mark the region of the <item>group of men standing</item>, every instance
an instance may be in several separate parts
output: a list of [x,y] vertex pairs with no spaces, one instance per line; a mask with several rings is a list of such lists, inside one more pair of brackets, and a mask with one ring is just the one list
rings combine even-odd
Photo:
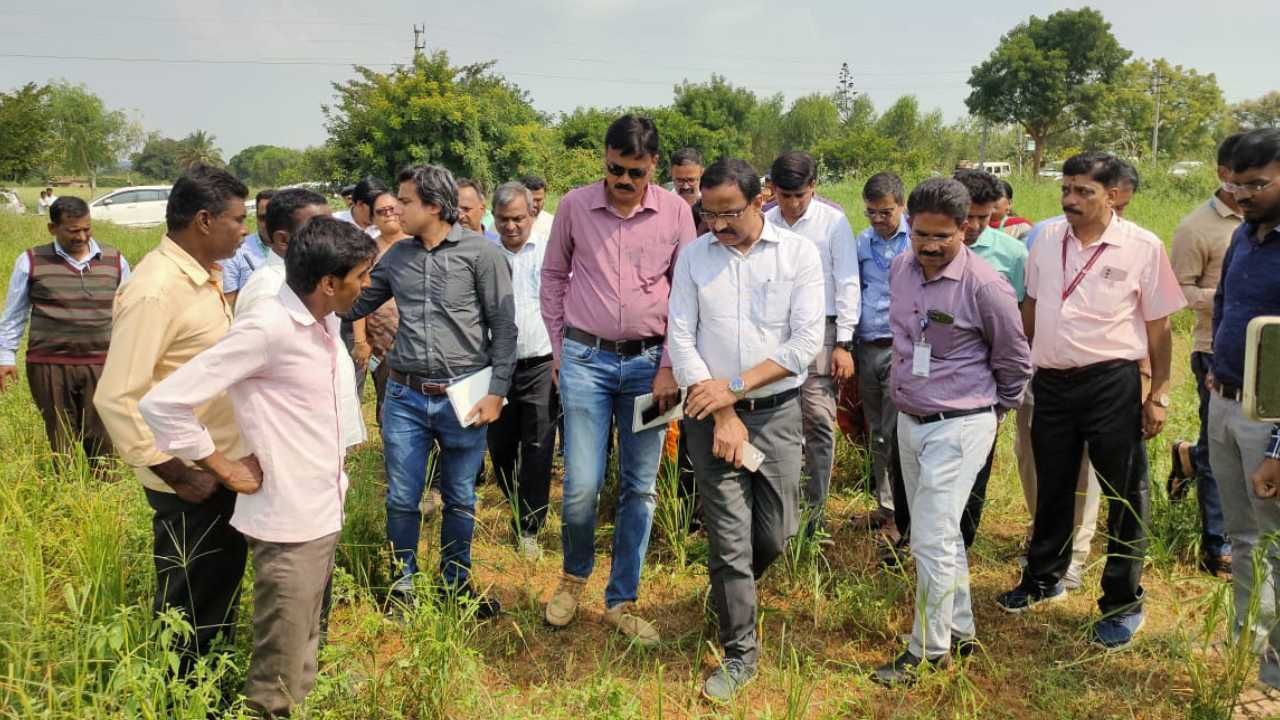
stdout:
[[[1012,190],[979,170],[924,181],[909,193],[891,172],[871,176],[861,193],[870,227],[856,237],[841,209],[816,195],[816,164],[806,153],[784,153],[769,168],[770,208],[756,168],[728,157],[706,167],[690,152],[673,164],[677,195],[655,185],[659,132],[650,119],[625,114],[605,132],[604,180],[566,193],[545,235],[545,182],[531,178],[496,188],[489,225],[480,186],[429,164],[401,171],[394,192],[368,179],[354,188],[350,218],[332,219],[323,197],[300,189],[258,194],[259,233],[244,240],[246,186],[222,170],[198,166],[170,194],[166,236],[133,272],[118,251],[95,244],[84,202],[61,197],[50,207],[51,242],[18,257],[0,327],[0,385],[16,377],[15,354],[29,314],[28,378],[57,453],[79,438],[92,459],[117,451],[142,482],[153,511],[158,608],[181,607],[196,630],[184,643],[183,670],[233,626],[239,581],[251,550],[255,569],[254,654],[245,695],[265,713],[285,713],[310,690],[347,484],[344,453],[365,438],[356,390],[371,356],[386,368],[379,416],[387,479],[387,536],[394,554],[392,597],[415,601],[422,500],[434,446],[442,501],[439,593],[443,602],[463,602],[484,620],[502,609],[470,580],[477,479],[487,450],[512,506],[515,543],[532,559],[547,510],[557,421],[563,417],[562,576],[544,608],[547,623],[562,628],[575,621],[595,562],[597,507],[616,430],[618,499],[602,618],[636,644],[656,644],[661,634],[636,606],[653,517],[665,428],[633,429],[636,403],[684,407],[682,429],[710,548],[707,567],[725,660],[703,683],[704,697],[725,703],[756,675],[757,582],[795,533],[820,533],[833,464],[837,389],[856,375],[868,425],[878,526],[916,561],[916,612],[910,643],[873,675],[882,684],[912,682],[923,665],[943,666],[976,647],[966,553],[978,527],[999,424],[1011,410],[1019,416],[1018,462],[1032,520],[1022,580],[997,603],[1019,613],[1079,586],[1079,534],[1094,522],[1078,510],[1092,482],[1108,500],[1108,550],[1093,640],[1108,649],[1127,645],[1143,623],[1141,571],[1150,515],[1145,440],[1161,433],[1169,404],[1172,314],[1190,301],[1213,328],[1193,355],[1206,427],[1196,450],[1175,445],[1176,481],[1195,474],[1205,518],[1205,562],[1214,569],[1254,550],[1279,523],[1280,430],[1242,417],[1244,325],[1259,314],[1280,314],[1280,130],[1229,138],[1219,159],[1222,189],[1178,231],[1172,266],[1159,238],[1121,216],[1138,182],[1132,167],[1108,154],[1082,153],[1063,165],[1063,217],[1027,229],[1025,242],[1004,233]],[[364,322],[394,299],[394,336],[374,355]],[[488,373],[474,408],[456,413],[447,390],[478,373]],[[1275,647],[1264,653],[1263,681],[1280,686]],[[1236,603],[1248,603],[1248,574],[1236,573]],[[1266,547],[1270,578],[1280,572],[1280,548]]]

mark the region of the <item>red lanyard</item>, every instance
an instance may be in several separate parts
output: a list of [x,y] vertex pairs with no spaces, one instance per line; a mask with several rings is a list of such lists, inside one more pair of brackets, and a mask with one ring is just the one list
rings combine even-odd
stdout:
[[[1099,240],[1099,245],[1082,269],[1078,272],[1074,278],[1062,292],[1062,301],[1065,302],[1068,297],[1076,290],[1088,272],[1096,262],[1108,245]],[[1066,272],[1067,252],[1068,239],[1064,236],[1062,244],[1062,264],[1064,276]]]

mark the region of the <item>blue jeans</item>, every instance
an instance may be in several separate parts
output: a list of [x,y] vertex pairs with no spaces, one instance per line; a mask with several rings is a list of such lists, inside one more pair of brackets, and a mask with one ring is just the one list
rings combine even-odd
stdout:
[[564,555],[563,572],[585,579],[591,574],[595,559],[594,547],[598,497],[605,479],[610,418],[616,418],[619,456],[619,495],[612,549],[612,563],[604,600],[608,608],[637,598],[639,579],[649,539],[656,499],[655,483],[666,429],[652,429],[636,434],[631,431],[635,396],[651,392],[660,357],[660,348],[653,348],[638,356],[626,357],[564,339],[559,383],[564,420],[565,471],[563,485],[562,538]]
[[462,428],[446,395],[428,396],[389,379],[381,419],[385,466],[388,488],[386,500],[388,537],[395,556],[394,577],[408,576],[418,572],[417,555],[421,518],[419,506],[426,482],[428,457],[434,442],[442,448],[435,461],[441,466],[440,489],[444,506],[441,527],[441,574],[446,585],[457,587],[468,583],[471,543],[474,529],[475,479],[484,459],[487,435],[485,426]]
[[1196,380],[1199,403],[1200,432],[1196,445],[1191,449],[1192,469],[1196,478],[1197,488],[1196,494],[1202,523],[1201,554],[1210,558],[1231,554],[1231,545],[1226,536],[1224,518],[1218,485],[1209,462],[1208,427],[1208,416],[1210,400],[1209,393],[1205,386],[1205,376],[1212,370],[1213,354],[1206,352],[1193,352],[1191,356],[1191,367]]

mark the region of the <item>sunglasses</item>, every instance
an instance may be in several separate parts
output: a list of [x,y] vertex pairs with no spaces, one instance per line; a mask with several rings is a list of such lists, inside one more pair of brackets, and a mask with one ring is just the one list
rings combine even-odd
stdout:
[[624,173],[634,180],[642,179],[649,171],[645,168],[624,168],[623,166],[610,162],[606,162],[607,171],[612,175],[616,177],[621,177]]
[[394,206],[389,206],[387,207],[379,208],[374,211],[376,215],[384,217],[390,217],[399,214],[399,209]]

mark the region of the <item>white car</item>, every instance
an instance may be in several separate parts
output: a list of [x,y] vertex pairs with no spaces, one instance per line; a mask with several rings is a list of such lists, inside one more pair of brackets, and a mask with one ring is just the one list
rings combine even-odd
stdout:
[[5,189],[0,189],[0,212],[6,213],[19,214],[25,213],[25,206],[15,192]]
[[1173,164],[1169,171],[1169,176],[1180,177],[1185,177],[1197,171],[1206,164],[1202,161],[1180,161]]
[[171,186],[136,186],[115,190],[95,200],[90,203],[91,215],[95,221],[107,221],[126,226],[145,226],[164,224],[167,204]]

